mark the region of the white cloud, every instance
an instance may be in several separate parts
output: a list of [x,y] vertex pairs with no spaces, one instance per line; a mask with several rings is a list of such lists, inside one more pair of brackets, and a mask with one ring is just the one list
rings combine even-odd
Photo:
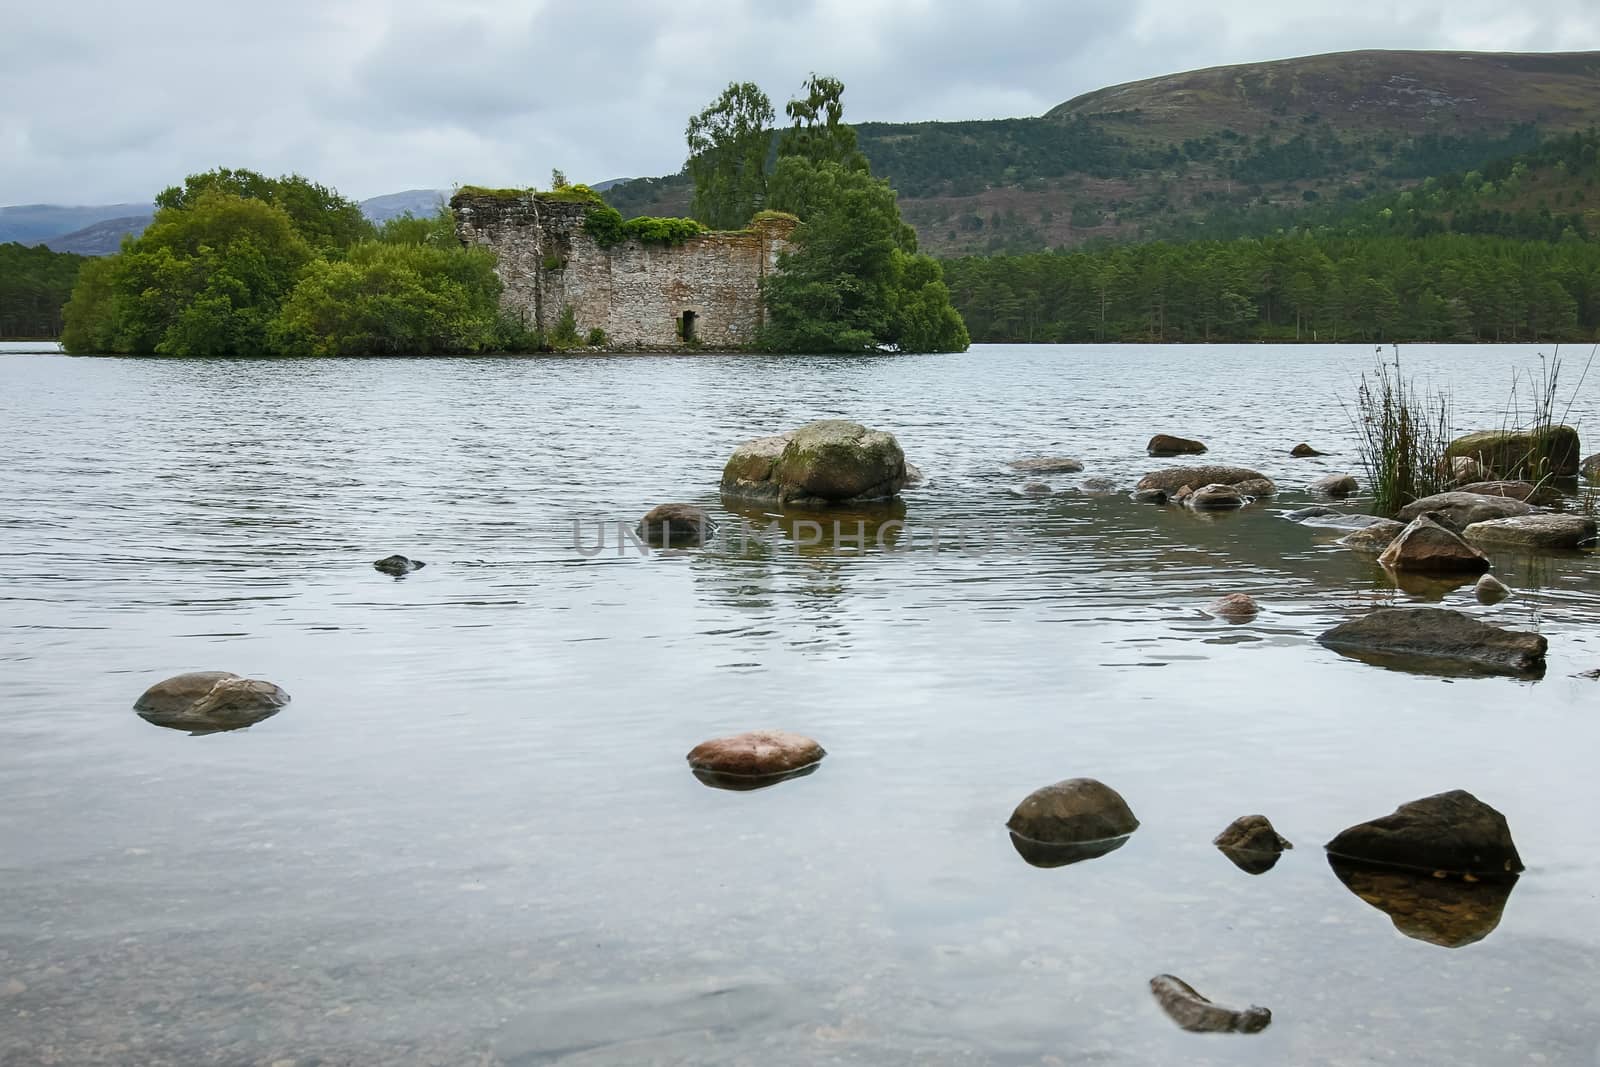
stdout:
[[88,0],[41,6],[26,0],[0,2],[0,203],[140,200],[192,171],[223,165],[304,173],[358,198],[408,187],[542,182],[555,165],[581,180],[671,172],[681,164],[683,122],[732,80],[756,80],[781,104],[813,69],[845,80],[849,115],[858,121],[974,118],[1037,114],[1074,95],[1110,84],[1196,67],[1367,47],[1528,50],[1600,49],[1600,6],[1589,0],[1412,0],[1304,0],[1296,5],[1227,0],[1199,8],[1189,0],[991,0],[981,7],[956,0],[810,0],[779,6],[758,1],[458,0],[448,5],[404,0],[282,0],[271,8],[222,0],[165,0],[155,6]]

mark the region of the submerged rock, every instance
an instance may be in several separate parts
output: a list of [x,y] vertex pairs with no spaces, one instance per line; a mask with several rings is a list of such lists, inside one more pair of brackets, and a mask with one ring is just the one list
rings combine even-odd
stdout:
[[726,496],[784,507],[816,509],[892,500],[906,484],[906,460],[894,435],[845,420],[819,420],[783,435],[755,439],[738,446],[725,467],[720,489]]
[[1406,527],[1405,523],[1373,517],[1375,521],[1341,538],[1337,543],[1359,551],[1381,553],[1387,549]]
[[1210,603],[1207,608],[1208,613],[1231,622],[1241,623],[1251,621],[1259,612],[1259,606],[1253,598],[1243,593],[1232,593],[1219,598]]
[[1477,522],[1466,527],[1463,537],[1475,543],[1547,550],[1576,550],[1595,545],[1597,526],[1595,519],[1577,514],[1531,514]]
[[1094,779],[1074,778],[1038,789],[1023,800],[1014,811],[1006,824],[1012,835],[1013,844],[1024,859],[1035,866],[1054,867],[1101,855],[1120,847],[1140,824],[1121,796],[1113,789]]
[[1157,434],[1151,438],[1147,444],[1147,453],[1152,456],[1170,456],[1194,454],[1201,454],[1207,452],[1207,448],[1202,442],[1164,434]]
[[1135,503],[1164,504],[1169,503],[1170,495],[1167,490],[1154,488],[1148,489],[1142,489],[1136,488],[1131,495]]
[[812,739],[792,732],[759,730],[706,741],[693,748],[686,757],[691,769],[702,782],[720,788],[740,790],[756,789],[813,772],[826,754],[822,746]]
[[1014,460],[1007,463],[1011,468],[1023,472],[1041,474],[1066,473],[1077,473],[1083,471],[1084,465],[1079,459],[1068,457],[1034,457]]
[[1184,1030],[1194,1032],[1217,1033],[1257,1033],[1271,1024],[1270,1009],[1253,1005],[1240,1012],[1214,1003],[1200,994],[1189,984],[1170,974],[1162,974],[1150,979],[1150,987],[1158,1002],[1167,1015]]
[[1214,485],[1231,486],[1243,494],[1254,496],[1270,496],[1276,490],[1271,480],[1257,472],[1246,468],[1214,465],[1174,467],[1147,473],[1134,488],[1136,493],[1158,490],[1170,495],[1186,485],[1192,487]]
[[1532,513],[1533,508],[1527,504],[1508,497],[1476,494],[1456,491],[1425,497],[1404,506],[1396,515],[1399,520],[1409,522],[1422,515],[1431,515],[1435,521],[1458,532],[1475,522]]
[[1560,477],[1576,475],[1580,467],[1580,445],[1578,432],[1571,426],[1557,425],[1534,431],[1478,431],[1453,440],[1446,448],[1447,458],[1467,457],[1477,460],[1481,465],[1503,477],[1554,475]]
[[426,566],[425,562],[412,560],[402,555],[396,554],[381,559],[373,563],[374,569],[391,576],[400,577]]
[[1440,878],[1417,871],[1369,866],[1329,854],[1328,863],[1342,884],[1365,902],[1390,916],[1396,930],[1407,937],[1448,948],[1457,948],[1480,941],[1497,927],[1517,878],[1513,875],[1486,880],[1469,881],[1452,877]]
[[1245,496],[1235,487],[1221,484],[1210,484],[1202,486],[1184,497],[1184,503],[1189,507],[1196,510],[1229,510],[1241,508],[1248,502]]
[[1479,602],[1488,605],[1498,603],[1511,595],[1511,589],[1492,575],[1486,573],[1480,577],[1475,585],[1475,595]]
[[1489,559],[1453,532],[1424,515],[1412,520],[1379,556],[1379,563],[1396,570],[1430,573],[1480,573],[1490,569]]
[[1584,480],[1590,482],[1600,482],[1600,453],[1585,458],[1581,463],[1579,473]]
[[1524,869],[1503,815],[1465,790],[1453,790],[1402,804],[1391,814],[1349,827],[1337,835],[1325,846],[1329,853],[1355,862],[1416,870],[1430,874],[1498,878],[1516,875]]
[[204,734],[242,729],[274,715],[291,700],[289,695],[275,684],[261,680],[243,678],[229,672],[207,671],[182,674],[157,683],[145,691],[135,702],[134,709],[139,716],[155,725],[197,734]]
[[905,465],[905,488],[913,488],[923,485],[926,480],[924,473],[919,467],[907,461]]
[[1308,444],[1303,442],[1293,447],[1289,453],[1292,457],[1301,458],[1318,457],[1326,454],[1317,450]]
[[1459,491],[1484,496],[1500,496],[1537,506],[1546,507],[1560,504],[1564,498],[1560,492],[1549,486],[1537,486],[1527,481],[1477,481],[1459,486]]
[[1335,509],[1321,505],[1317,505],[1290,511],[1284,514],[1285,518],[1293,522],[1302,523],[1310,519],[1338,516],[1344,514]]
[[704,509],[688,503],[668,503],[654,507],[641,518],[636,529],[639,538],[648,544],[658,546],[689,545],[704,545],[715,530],[715,524]]
[[1117,484],[1109,478],[1103,477],[1091,477],[1082,480],[1079,484],[1079,488],[1085,493],[1105,494],[1114,492]]
[[1031,482],[1024,485],[1020,491],[1023,495],[1034,496],[1038,496],[1049,495],[1052,491],[1050,486],[1046,484],[1037,482]]
[[1334,651],[1384,665],[1458,672],[1462,670],[1519,675],[1538,675],[1544,671],[1547,640],[1540,634],[1499,628],[1453,610],[1438,608],[1390,608],[1377,610],[1364,617],[1341,624],[1319,635],[1317,641]]
[[1308,487],[1311,491],[1335,498],[1344,498],[1358,491],[1359,483],[1351,474],[1331,474],[1315,480]]

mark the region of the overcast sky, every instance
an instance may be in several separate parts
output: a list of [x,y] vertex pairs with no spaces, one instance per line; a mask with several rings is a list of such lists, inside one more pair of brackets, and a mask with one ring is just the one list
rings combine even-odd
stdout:
[[356,198],[417,187],[545,184],[552,166],[581,181],[670,173],[682,165],[684,122],[732,80],[754,80],[779,108],[812,69],[845,81],[847,115],[857,121],[951,119],[1036,115],[1080,93],[1114,83],[1212,65],[1372,47],[1535,51],[1600,49],[1600,0],[1062,0],[791,0],[637,0],[279,0],[274,4],[228,0],[0,0],[0,204],[141,201],[190,172],[223,165],[306,174]]

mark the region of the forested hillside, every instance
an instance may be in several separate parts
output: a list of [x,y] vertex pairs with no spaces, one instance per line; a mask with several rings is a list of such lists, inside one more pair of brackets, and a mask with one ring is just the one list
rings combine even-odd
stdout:
[[[856,128],[874,173],[887,176],[900,194],[902,215],[917,228],[920,246],[939,255],[1042,250],[1103,242],[1171,238],[1209,227],[1229,232],[1268,232],[1289,217],[1327,205],[1401,191],[1432,175],[1470,170],[1490,160],[1532,149],[1544,138],[1586,129],[1600,113],[1600,53],[1513,55],[1374,51],[1310,57],[1193,72],[1098,90],[1037,117],[974,122],[862,123]],[[688,209],[690,183],[682,175],[620,183],[604,195],[623,214],[681,214]]]

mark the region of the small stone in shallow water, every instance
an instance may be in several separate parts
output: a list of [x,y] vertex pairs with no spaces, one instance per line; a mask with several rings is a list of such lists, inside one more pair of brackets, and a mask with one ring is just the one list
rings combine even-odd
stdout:
[[404,576],[427,565],[423,562],[410,559],[402,555],[395,554],[376,561],[373,565],[374,569],[386,574],[397,577]]
[[1024,472],[1042,474],[1081,472],[1085,467],[1080,460],[1070,457],[1034,457],[1014,460],[1007,463],[1011,468]]
[[1480,603],[1488,605],[1498,603],[1511,595],[1511,589],[1492,575],[1487,573],[1479,578],[1475,586],[1475,594]]
[[1490,570],[1489,559],[1461,538],[1458,534],[1436,522],[1428,515],[1420,515],[1411,521],[1379,556],[1379,563],[1396,570],[1432,573],[1480,573]]
[[1163,974],[1150,979],[1150,988],[1167,1015],[1183,1029],[1192,1032],[1225,1033],[1257,1033],[1269,1025],[1272,1017],[1269,1009],[1253,1005],[1242,1011],[1232,1010],[1212,1002],[1187,983],[1173,975]]
[[290,701],[289,695],[275,684],[263,680],[242,678],[229,672],[193,672],[169,678],[150,687],[135,703],[134,711],[154,725],[201,734],[214,733],[245,728],[275,714]]
[[1246,593],[1232,593],[1219,598],[1210,603],[1207,608],[1208,613],[1234,623],[1243,623],[1255,618],[1259,611],[1258,603]]
[[1035,482],[1031,482],[1024,485],[1021,490],[1022,495],[1037,496],[1049,495],[1051,492],[1051,487],[1047,484]]
[[1109,839],[1125,837],[1138,829],[1139,822],[1121,796],[1114,789],[1094,779],[1074,778],[1043,787],[1033,792],[1017,806],[1006,825],[1014,833],[1037,842],[1049,844],[1073,844],[1105,841]]
[[1265,815],[1245,815],[1235,820],[1212,841],[1218,849],[1252,852],[1278,852],[1293,848],[1292,844],[1278,834]]
[[1147,444],[1147,453],[1152,456],[1169,456],[1206,453],[1207,449],[1205,445],[1198,441],[1165,434],[1157,434],[1151,438]]
[[722,788],[741,790],[757,788],[813,772],[827,752],[815,740],[792,732],[777,730],[758,730],[702,742],[690,751],[686,758],[697,777],[706,784]]
[[1358,491],[1360,485],[1353,476],[1348,474],[1331,474],[1312,481],[1308,487],[1311,491],[1335,498],[1344,498]]
[[636,528],[637,535],[648,544],[656,546],[690,545],[704,545],[715,529],[715,525],[706,511],[695,505],[684,503],[668,503],[654,507],[642,517]]
[[1302,442],[1291,449],[1289,454],[1293,457],[1299,458],[1316,457],[1326,455],[1307,444]]
[[1192,509],[1205,511],[1230,510],[1244,507],[1247,502],[1245,495],[1233,486],[1220,484],[1210,484],[1202,487],[1183,497],[1184,503]]

